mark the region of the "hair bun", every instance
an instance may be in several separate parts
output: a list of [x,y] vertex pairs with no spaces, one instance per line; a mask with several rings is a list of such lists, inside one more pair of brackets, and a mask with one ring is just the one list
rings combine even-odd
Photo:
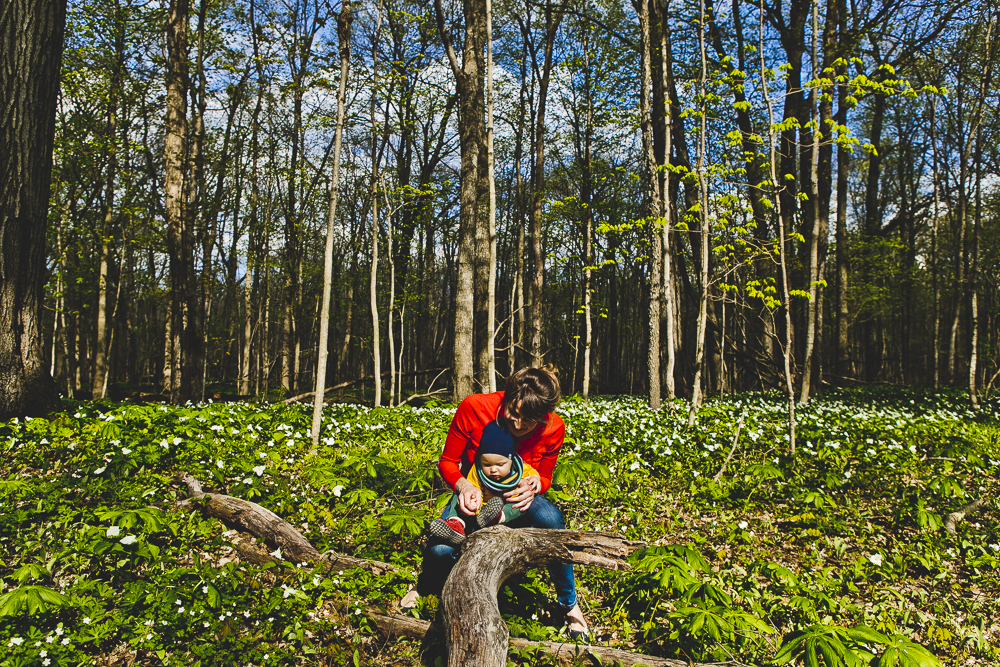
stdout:
[[560,372],[558,367],[551,363],[546,363],[539,368],[558,380]]

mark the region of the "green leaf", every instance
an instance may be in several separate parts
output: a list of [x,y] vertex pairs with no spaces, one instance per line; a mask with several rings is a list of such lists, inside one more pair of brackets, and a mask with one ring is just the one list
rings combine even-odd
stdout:
[[37,613],[71,606],[70,598],[46,587],[34,585],[27,585],[16,589],[0,596],[0,617],[18,615],[24,610],[29,616]]

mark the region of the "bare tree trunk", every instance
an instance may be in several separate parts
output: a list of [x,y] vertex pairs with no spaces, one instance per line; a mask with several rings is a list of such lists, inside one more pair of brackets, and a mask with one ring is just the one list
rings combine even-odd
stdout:
[[318,446],[321,423],[324,392],[328,362],[330,306],[333,281],[334,236],[339,189],[340,165],[343,129],[346,110],[346,87],[349,73],[351,25],[353,19],[350,3],[344,4],[338,17],[338,31],[340,62],[340,76],[337,101],[337,123],[335,132],[333,164],[330,189],[330,198],[324,259],[324,278],[319,327],[318,356],[315,379],[315,396],[311,432],[311,441],[314,451]]
[[977,370],[979,337],[978,335],[979,323],[977,278],[978,260],[978,240],[982,209],[981,187],[982,173],[981,131],[977,131],[976,138],[975,173],[975,207],[970,252],[969,288],[971,293],[970,304],[970,325],[971,331],[970,354],[968,381],[968,391],[970,402],[973,408],[977,408],[979,404],[977,386]]
[[678,307],[674,285],[674,276],[672,264],[671,232],[673,213],[671,198],[671,172],[669,168],[672,156],[673,114],[668,92],[670,88],[670,68],[672,61],[668,49],[668,37],[669,23],[667,17],[669,6],[669,0],[654,0],[654,4],[660,23],[660,46],[661,80],[664,93],[663,131],[664,151],[663,163],[665,167],[661,192],[662,240],[661,244],[662,256],[662,276],[661,303],[665,318],[667,358],[664,374],[667,387],[667,399],[672,402],[676,395],[675,369],[678,344],[676,332],[676,312]]
[[930,135],[932,152],[933,204],[931,238],[931,270],[933,297],[933,336],[932,341],[933,385],[935,390],[940,389],[940,320],[941,316],[940,289],[938,270],[938,239],[940,208],[940,198],[938,158],[936,134],[936,112],[937,98],[932,96],[930,102]]
[[782,305],[785,315],[785,337],[783,349],[784,373],[787,403],[790,452],[794,455],[796,447],[795,399],[791,365],[791,358],[793,353],[792,340],[792,328],[784,219],[782,215],[782,198],[780,194],[781,185],[777,172],[777,159],[775,147],[774,112],[765,74],[763,24],[763,16],[759,24],[759,73],[768,115],[769,176],[774,193],[774,203],[778,226],[778,246],[782,287],[781,295],[784,301]]
[[441,0],[435,0],[435,10],[438,26],[456,83],[460,100],[459,129],[461,152],[460,221],[459,230],[457,284],[455,303],[455,323],[453,357],[453,399],[457,403],[474,392],[474,316],[475,244],[479,213],[479,170],[480,152],[485,150],[483,118],[484,102],[483,79],[483,54],[486,31],[485,20],[485,0],[465,0],[462,7],[465,18],[465,36],[463,48],[463,60],[460,67],[452,43],[451,36],[446,28]]
[[491,394],[497,390],[495,361],[496,308],[497,252],[494,130],[493,81],[493,61],[492,0],[485,0],[487,61],[486,66],[486,128],[487,178],[489,193],[487,228],[489,243],[489,270],[487,304],[486,374],[488,379],[483,389]]
[[692,396],[688,419],[688,428],[693,425],[702,401],[702,378],[706,343],[709,289],[709,258],[710,228],[708,207],[709,203],[707,174],[705,166],[707,147],[707,106],[705,100],[705,94],[707,83],[706,28],[704,24],[705,13],[705,1],[701,0],[699,29],[698,36],[701,67],[699,79],[699,88],[701,100],[700,113],[700,133],[698,142],[697,171],[700,200],[699,215],[700,221],[699,240],[700,258],[699,311],[695,346],[695,372],[692,387]]
[[[819,89],[814,87],[810,95],[810,115],[814,125],[812,129],[811,180],[811,191],[809,195],[811,202],[812,226],[809,236],[809,263],[807,268],[809,284],[809,302],[807,310],[807,319],[803,371],[800,389],[799,401],[806,404],[813,392],[812,383],[815,352],[816,348],[818,311],[819,253],[820,217],[821,211],[819,175],[820,141],[823,129],[820,125],[818,109],[819,99]],[[818,12],[819,0],[813,1],[812,23],[812,78],[820,78],[818,55],[819,27]]]
[[648,218],[651,245],[650,258],[647,361],[649,390],[648,404],[652,410],[659,410],[661,401],[660,376],[660,314],[661,272],[663,252],[662,247],[662,203],[660,189],[660,180],[653,145],[653,131],[651,114],[652,82],[650,13],[648,0],[638,0],[636,7],[640,23],[641,45],[640,49],[641,89],[640,99],[642,140],[647,176]]
[[125,18],[122,14],[120,5],[116,1],[114,9],[114,19],[113,24],[115,56],[110,79],[108,94],[106,140],[108,165],[105,186],[104,216],[100,239],[96,339],[94,359],[94,374],[92,380],[92,399],[105,398],[106,377],[108,372],[108,356],[110,351],[107,339],[109,322],[108,281],[109,256],[114,213],[118,158],[117,128],[118,112],[118,96],[121,89],[122,73],[124,66],[124,40]]
[[553,66],[553,56],[555,36],[563,15],[560,10],[553,17],[553,4],[547,0],[544,9],[546,27],[543,65],[539,78],[539,88],[536,117],[535,144],[532,165],[532,196],[530,214],[530,238],[532,271],[531,292],[530,337],[529,347],[532,367],[539,367],[543,364],[542,336],[544,268],[545,255],[543,250],[542,227],[542,207],[544,196],[545,174],[545,118],[550,77]]
[[42,294],[45,277],[45,246],[56,111],[59,87],[66,4],[57,0],[8,0],[0,12],[0,86],[4,100],[0,107],[0,154],[6,157],[6,163],[0,171],[0,346],[0,422],[16,416],[40,416],[59,408],[59,398],[45,359],[42,328]]
[[584,148],[581,185],[581,198],[584,209],[585,226],[584,247],[584,274],[583,297],[585,329],[583,363],[582,396],[585,401],[589,399],[591,374],[591,350],[593,342],[593,331],[591,309],[591,287],[593,256],[593,214],[591,202],[593,186],[592,162],[593,114],[592,86],[589,53],[589,31],[584,29],[583,40],[584,85],[586,100],[586,112],[584,134]]
[[374,407],[380,407],[382,390],[381,375],[381,362],[380,327],[377,303],[377,279],[379,226],[378,215],[378,187],[381,152],[376,150],[377,142],[377,127],[375,107],[376,97],[375,93],[378,87],[378,44],[380,37],[383,15],[383,7],[380,2],[375,35],[372,41],[372,91],[370,103],[372,172],[371,179],[372,245],[370,283],[370,305],[373,329],[373,341],[372,345],[374,373]]
[[190,265],[191,252],[185,198],[185,168],[187,153],[187,88],[188,84],[187,61],[187,25],[189,6],[188,0],[171,0],[168,13],[166,37],[168,55],[166,74],[166,111],[164,205],[168,228],[167,239],[171,293],[170,351],[171,371],[164,376],[169,378],[169,390],[171,402],[178,403],[188,400],[189,371],[184,354],[185,331],[192,286],[190,280]]

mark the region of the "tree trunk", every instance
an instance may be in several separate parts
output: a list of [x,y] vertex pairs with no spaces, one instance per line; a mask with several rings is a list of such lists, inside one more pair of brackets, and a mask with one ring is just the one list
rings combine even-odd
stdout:
[[936,391],[940,388],[940,319],[941,315],[940,290],[940,284],[938,272],[938,238],[940,211],[940,177],[938,163],[936,132],[936,98],[932,96],[930,102],[930,135],[932,155],[933,206],[932,213],[931,244],[931,254],[930,258],[933,299],[932,316],[933,320],[932,351],[933,375],[933,386]]
[[[706,29],[703,20],[699,26],[698,36],[700,59],[699,94],[702,101],[700,105],[700,129],[696,169],[700,196],[699,217],[699,260],[696,264],[699,268],[699,306],[695,344],[694,377],[692,385],[692,396],[688,419],[688,427],[693,426],[702,401],[702,380],[707,331],[709,285],[709,249],[711,232],[709,218],[708,177],[706,167],[707,137],[706,139],[708,109],[705,100],[707,82]],[[701,1],[700,15],[705,17],[705,1]]]
[[170,397],[172,403],[182,403],[190,399],[199,400],[191,394],[192,373],[194,369],[190,366],[192,354],[188,348],[193,338],[191,305],[194,299],[193,270],[193,242],[185,196],[187,149],[186,143],[187,127],[188,53],[187,26],[189,7],[189,0],[171,0],[166,27],[167,60],[166,75],[166,105],[164,207],[168,227],[167,240],[171,294],[171,350]]
[[784,311],[785,328],[784,345],[782,350],[787,408],[790,452],[794,456],[796,448],[796,431],[794,385],[792,371],[792,327],[785,232],[786,228],[782,210],[782,187],[778,175],[778,160],[776,155],[773,104],[768,87],[765,72],[763,34],[763,19],[761,19],[760,38],[758,45],[759,51],[759,72],[767,113],[769,132],[768,136],[769,154],[769,176],[771,186],[774,190],[774,203],[778,227],[777,242],[780,267],[781,297],[784,301],[779,307]]
[[543,307],[544,263],[545,257],[542,234],[542,206],[544,197],[545,175],[545,119],[550,78],[553,67],[553,56],[555,36],[563,15],[560,10],[554,17],[552,1],[547,1],[544,8],[546,26],[543,64],[539,79],[539,87],[536,117],[535,144],[532,165],[532,193],[529,236],[532,272],[531,291],[530,334],[529,346],[532,367],[539,367],[543,364],[542,333]]
[[493,59],[492,0],[486,0],[486,42],[487,52],[486,75],[486,142],[488,199],[487,231],[489,243],[489,267],[486,318],[487,338],[485,342],[486,359],[485,364],[486,381],[481,388],[490,393],[497,391],[495,361],[495,346],[494,342],[495,330],[497,263],[496,202],[495,173],[493,78]]
[[[799,399],[800,403],[807,403],[813,392],[813,381],[814,357],[818,357],[816,342],[817,338],[818,304],[819,300],[818,283],[821,277],[819,270],[820,219],[822,211],[820,196],[820,140],[824,127],[820,125],[818,106],[819,88],[813,88],[809,98],[811,120],[813,121],[810,173],[811,227],[808,234],[809,246],[808,280],[809,302],[807,309],[807,320],[805,338],[805,351],[803,357],[803,369]],[[812,75],[813,79],[820,78],[818,54],[819,28],[818,11],[819,1],[813,2],[812,23]],[[818,385],[822,378],[817,378]]]
[[441,597],[449,667],[503,667],[506,663],[509,633],[497,606],[497,593],[508,577],[532,568],[557,563],[570,563],[596,566],[617,570],[630,568],[624,559],[631,552],[646,545],[628,541],[616,534],[566,530],[516,529],[499,526],[479,531],[470,536],[444,587]]
[[7,0],[0,14],[0,89],[5,100],[0,107],[0,154],[6,157],[6,164],[0,172],[0,422],[16,416],[41,416],[59,408],[58,395],[45,358],[42,327],[42,294],[45,277],[45,247],[55,122],[66,11],[65,1],[56,0]]
[[663,251],[662,244],[662,202],[659,177],[653,143],[653,131],[651,113],[652,86],[651,39],[649,1],[638,0],[636,7],[640,24],[641,44],[640,48],[641,88],[640,100],[642,141],[647,179],[648,215],[651,248],[650,255],[647,364],[649,388],[648,404],[652,410],[659,410],[661,400],[660,377],[660,347],[661,275]]
[[668,0],[653,0],[659,22],[660,46],[660,68],[663,102],[663,118],[662,122],[663,144],[663,163],[665,167],[661,189],[662,242],[661,240],[662,262],[661,310],[665,317],[667,360],[663,374],[667,385],[667,400],[672,401],[676,396],[676,385],[674,375],[678,345],[676,332],[677,312],[678,305],[675,291],[671,239],[671,222],[673,218],[673,210],[671,190],[671,173],[670,169],[673,147],[673,111],[668,99],[671,60],[668,50],[668,35],[669,25],[667,16]]
[[317,448],[319,439],[323,404],[323,390],[325,386],[328,361],[330,306],[333,283],[333,269],[334,237],[339,188],[341,149],[344,121],[346,110],[346,87],[349,73],[351,26],[353,19],[350,3],[342,7],[338,20],[338,31],[340,62],[340,76],[337,101],[337,123],[335,132],[333,165],[331,177],[330,194],[324,261],[324,278],[319,327],[318,356],[315,379],[315,395],[311,433],[312,448]]
[[455,308],[453,383],[453,399],[457,403],[474,392],[474,298],[476,229],[479,224],[479,171],[480,153],[485,150],[483,73],[484,69],[483,58],[486,32],[485,19],[485,0],[464,0],[465,34],[462,65],[458,63],[450,35],[445,26],[443,8],[440,0],[435,0],[435,10],[438,26],[455,79],[460,101],[459,132],[461,157],[460,180],[460,214],[457,281]]

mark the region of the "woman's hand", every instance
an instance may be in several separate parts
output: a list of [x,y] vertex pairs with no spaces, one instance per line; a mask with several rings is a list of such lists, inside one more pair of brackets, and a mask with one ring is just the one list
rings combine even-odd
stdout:
[[507,501],[512,503],[514,508],[522,512],[526,511],[532,503],[535,496],[541,492],[542,486],[540,476],[536,475],[532,475],[521,478],[517,488],[505,494]]
[[476,513],[480,507],[482,499],[482,495],[480,489],[463,477],[456,484],[455,489],[459,497],[459,508],[464,514],[471,515]]

